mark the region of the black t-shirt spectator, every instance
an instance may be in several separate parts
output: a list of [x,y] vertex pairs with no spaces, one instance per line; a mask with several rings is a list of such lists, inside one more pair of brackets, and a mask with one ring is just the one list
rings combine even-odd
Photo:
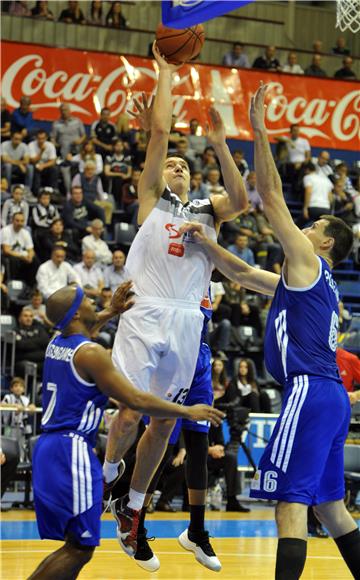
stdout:
[[255,60],[253,64],[253,68],[271,70],[277,70],[280,66],[279,60],[275,58],[267,59],[263,56],[258,56]]
[[[116,136],[116,131],[115,126],[111,123],[102,123],[101,121],[97,121],[92,125],[91,130],[91,134],[95,133],[97,139],[103,143],[108,144],[106,145],[111,145],[113,141]],[[100,147],[98,152],[102,154],[103,150]],[[98,150],[98,146],[97,147]]]
[[77,262],[81,260],[81,251],[79,245],[75,242],[71,233],[65,231],[58,236],[51,232],[43,239],[41,261],[43,262],[49,260],[54,246],[60,246],[64,248],[66,252],[66,259],[71,262]]
[[113,154],[114,155],[108,155],[105,160],[105,164],[110,166],[110,170],[113,172],[118,172],[127,173],[128,167],[132,165],[130,156],[121,155],[117,155]]
[[349,68],[344,67],[342,68],[337,70],[334,75],[334,78],[343,79],[356,79],[356,75],[354,71],[347,69]]
[[92,202],[84,201],[79,205],[74,205],[72,201],[68,201],[64,206],[62,213],[62,218],[66,228],[73,229],[78,232],[80,237],[84,236],[88,233],[86,229],[91,221],[95,219],[99,219],[105,222],[104,210]]
[[59,18],[59,22],[70,21],[73,23],[81,24],[86,22],[86,20],[83,13],[81,9],[79,8],[77,14],[72,11],[68,9],[64,9],[61,13]]

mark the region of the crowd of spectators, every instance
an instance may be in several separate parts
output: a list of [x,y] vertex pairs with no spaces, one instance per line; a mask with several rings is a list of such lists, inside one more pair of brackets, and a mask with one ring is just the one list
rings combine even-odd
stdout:
[[[94,299],[99,310],[108,304],[116,287],[126,280],[126,254],[129,247],[116,240],[114,225],[120,221],[135,226],[137,221],[137,187],[146,152],[146,137],[142,131],[128,128],[119,133],[119,124],[111,124],[109,109],[103,109],[98,120],[91,126],[89,138],[81,121],[72,115],[68,104],[60,104],[59,119],[54,122],[49,135],[42,129],[37,129],[32,118],[30,99],[22,97],[19,108],[11,114],[2,98],[1,162],[4,176],[1,183],[1,227],[0,235],[2,255],[1,285],[2,313],[16,317],[16,353],[15,372],[19,381],[23,381],[26,360],[37,364],[39,381],[46,347],[53,330],[45,311],[46,300],[58,288],[74,282],[82,286],[88,296]],[[208,340],[219,366],[229,373],[230,379],[214,380],[214,390],[222,388],[225,399],[238,398],[242,406],[250,411],[271,411],[271,404],[257,382],[256,372],[263,373],[263,334],[270,300],[246,291],[237,284],[217,276],[210,285],[214,315],[209,327]],[[292,184],[295,193],[303,202],[302,220],[314,219],[321,213],[332,211],[358,227],[360,214],[360,196],[357,183],[351,181],[346,163],[334,164],[327,151],[323,151],[313,166],[310,144],[300,136],[300,128],[295,125],[290,128],[290,135],[279,139],[277,157],[279,169],[285,181]],[[280,245],[263,211],[261,200],[256,188],[256,175],[239,148],[232,152],[234,161],[245,182],[249,197],[249,206],[239,217],[221,227],[219,242],[251,265],[279,273],[283,257]],[[191,170],[190,199],[205,198],[225,191],[217,157],[197,119],[191,119],[187,132],[179,130],[174,116],[168,150],[185,157]],[[234,506],[234,497],[239,491],[236,473],[236,453],[225,447],[218,432],[211,434],[209,469],[224,468],[227,481],[229,509]],[[111,350],[118,321],[112,319],[94,339]],[[23,283],[22,293],[14,299],[9,295],[9,284],[14,281]],[[236,368],[231,368],[232,359],[242,356]]]
[[[328,77],[327,73],[322,67],[322,62],[324,54],[322,50],[322,41],[314,41],[313,46],[313,53],[309,64],[304,70],[298,63],[298,57],[296,51],[289,51],[287,58],[287,62],[282,64],[276,56],[276,47],[272,45],[267,46],[263,54],[258,56],[251,65],[248,57],[245,51],[245,44],[238,42],[234,43],[232,49],[223,56],[222,65],[234,68],[250,68],[266,70],[273,72],[281,72],[291,74],[321,77]],[[356,73],[352,70],[353,64],[353,60],[350,55],[350,51],[345,44],[345,38],[341,36],[336,40],[336,45],[332,50],[333,56],[342,56],[342,67],[336,70],[333,77],[344,80],[356,79]]]

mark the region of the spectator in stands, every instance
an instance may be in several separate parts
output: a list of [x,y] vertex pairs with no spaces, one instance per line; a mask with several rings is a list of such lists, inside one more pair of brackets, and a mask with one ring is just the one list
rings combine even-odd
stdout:
[[250,171],[247,176],[245,183],[246,188],[250,204],[252,209],[258,209],[258,208],[262,209],[263,207],[262,201],[259,193],[257,189],[256,180],[256,175],[255,171]]
[[32,131],[34,127],[33,116],[31,110],[31,101],[30,97],[23,95],[20,99],[20,106],[13,111],[11,118],[11,133],[20,132],[24,141],[28,142],[30,140]]
[[256,305],[250,304],[244,299],[240,304],[240,310],[238,314],[238,319],[234,318],[234,326],[251,326],[256,330],[258,337],[262,337],[262,325],[259,310]]
[[308,163],[307,167],[308,173],[304,178],[303,181],[305,193],[304,194],[303,217],[306,222],[310,220],[315,221],[320,218],[321,215],[330,213],[333,185],[331,181],[326,177],[323,174],[317,173],[314,164]]
[[240,173],[245,180],[249,172],[249,167],[247,162],[244,157],[244,153],[242,150],[238,149],[232,152],[232,156],[235,163]]
[[86,295],[91,298],[97,298],[100,294],[101,290],[104,286],[104,282],[102,270],[96,262],[95,252],[91,250],[84,250],[82,256],[82,261],[74,266],[74,269],[80,279],[81,283]]
[[313,55],[311,63],[305,70],[305,75],[319,77],[327,77],[327,75],[326,71],[321,68],[322,56],[318,53],[317,53]]
[[1,312],[5,314],[9,312],[10,303],[8,293],[8,288],[5,282],[5,268],[3,262],[0,266],[0,286],[1,300],[0,305],[1,303]]
[[244,45],[238,41],[233,44],[232,50],[225,54],[221,63],[225,66],[236,68],[250,68],[250,65],[248,57],[244,52]]
[[252,66],[254,68],[261,69],[265,69],[271,71],[280,71],[281,69],[280,62],[275,56],[276,51],[276,47],[270,45],[266,47],[264,55],[256,58]]
[[28,146],[22,142],[23,138],[21,132],[17,131],[12,133],[11,140],[3,142],[1,145],[1,157],[4,168],[3,170],[9,186],[10,188],[13,181],[24,181],[26,186],[30,189],[32,185],[33,175],[33,167],[29,163],[29,153]]
[[313,42],[312,49],[314,53],[322,54],[323,52],[323,41],[321,40],[314,40]]
[[6,406],[9,405],[15,405],[18,409],[15,411],[2,411],[2,420],[4,427],[4,435],[12,438],[18,441],[20,452],[20,460],[24,461],[26,457],[26,436],[32,432],[31,427],[29,424],[29,416],[26,410],[35,411],[36,408],[34,404],[30,404],[30,400],[25,394],[25,382],[23,378],[19,376],[12,379],[10,383],[10,393],[5,394],[1,403]]
[[124,153],[124,144],[121,139],[117,139],[113,144],[113,153],[107,156],[105,162],[105,168],[104,170],[105,176],[109,178],[109,190],[114,196],[118,203],[121,203],[121,192],[123,183],[131,177],[131,158]]
[[289,162],[297,172],[304,164],[306,164],[311,160],[311,147],[309,142],[306,138],[300,137],[300,127],[297,123],[290,126],[290,138],[283,138],[286,143],[288,152],[288,158]]
[[[117,317],[110,319],[101,329],[97,336],[91,336],[95,341],[103,345],[106,349],[112,348],[119,321],[118,315]],[[109,287],[103,287],[100,292],[98,301],[97,310],[101,311],[106,308],[110,307],[112,297],[113,293]]]
[[12,223],[13,215],[16,213],[22,213],[24,216],[24,225],[26,226],[28,222],[29,214],[29,206],[27,202],[23,199],[24,191],[24,187],[21,185],[15,185],[12,189],[11,198],[6,200],[2,208],[1,215],[1,222],[2,228]]
[[51,256],[51,259],[40,265],[36,277],[38,288],[46,301],[53,292],[69,284],[75,283],[81,286],[81,281],[79,275],[69,263],[65,261],[66,257],[66,250],[61,246],[54,246]]
[[345,191],[344,187],[344,183],[342,179],[336,179],[334,185],[333,193],[335,206],[334,209],[334,213],[336,216],[341,218],[350,225],[355,222],[354,209],[354,204],[352,199],[351,194]]
[[61,22],[79,24],[86,24],[86,20],[84,15],[79,5],[79,1],[68,1],[68,9],[63,9],[60,15],[59,20]]
[[342,163],[337,164],[335,168],[335,179],[340,179],[343,183],[343,189],[353,197],[355,196],[357,192],[356,191],[348,174],[349,173],[349,169],[348,165],[344,162],[340,162]]
[[49,334],[43,325],[34,320],[34,315],[31,309],[24,307],[21,312],[18,318],[18,326],[16,332],[16,352],[15,373],[21,377],[25,377],[25,362],[29,361],[37,364],[38,375],[41,377],[44,360],[45,351],[49,341]]
[[108,198],[108,194],[104,192],[101,179],[96,173],[96,166],[94,162],[90,161],[86,161],[84,167],[84,172],[76,174],[73,179],[72,186],[77,186],[82,188],[85,200],[100,206],[104,209],[105,219],[105,224],[110,224],[112,219],[113,203]]
[[40,291],[37,289],[32,292],[31,297],[31,303],[26,306],[26,308],[31,310],[34,316],[34,320],[44,325],[46,329],[51,329],[53,326],[52,322],[47,318],[46,313],[46,308],[43,302],[43,297]]
[[254,266],[255,262],[253,251],[248,247],[249,243],[249,239],[247,235],[238,233],[235,238],[235,243],[230,245],[227,249],[232,253],[243,260],[249,265]]
[[350,49],[346,47],[346,41],[345,37],[341,36],[339,36],[336,41],[336,46],[332,48],[332,53],[338,55],[349,56],[350,54]]
[[235,399],[237,395],[241,400],[241,406],[249,408],[251,412],[258,413],[260,412],[260,395],[258,386],[255,379],[253,365],[249,359],[243,358],[239,362],[238,369],[236,374],[231,381],[229,387],[229,396],[232,397],[232,390]]
[[95,171],[96,175],[100,175],[103,171],[103,163],[102,156],[96,152],[94,144],[92,140],[87,140],[82,144],[80,153],[73,156],[70,152],[68,155],[67,160],[71,161],[72,165],[76,165],[80,174],[84,173],[85,165],[89,160],[95,164]]
[[63,208],[62,215],[65,227],[74,230],[80,238],[84,237],[87,233],[91,233],[91,229],[90,222],[94,219],[98,218],[104,221],[104,214],[103,209],[88,201],[84,200],[83,190],[80,185],[72,187],[70,201],[65,204]]
[[182,137],[177,141],[176,147],[175,156],[178,155],[183,158],[184,158],[188,165],[190,173],[194,172],[195,159],[195,155],[193,151],[189,147],[188,139],[186,137]]
[[106,26],[114,28],[125,29],[128,27],[127,21],[125,17],[123,16],[121,2],[113,1],[111,4],[110,10],[106,16]]
[[31,15],[31,11],[28,7],[28,2],[24,0],[20,1],[14,1],[11,2],[9,10],[9,14],[11,15],[20,16],[29,16]]
[[0,142],[2,142],[10,139],[11,137],[11,115],[10,111],[6,108],[7,103],[3,96],[2,98],[1,96],[1,135]]
[[39,193],[38,202],[32,209],[32,218],[31,223],[33,230],[33,234],[36,250],[40,247],[41,248],[46,237],[48,236],[52,222],[60,217],[58,210],[51,202],[51,188],[42,188]]
[[202,174],[206,179],[208,170],[215,167],[219,167],[219,166],[215,152],[214,148],[211,146],[207,146],[209,147],[206,147],[203,153],[201,160],[200,165],[197,170],[201,170]]
[[208,143],[207,137],[205,135],[201,134],[199,122],[196,118],[190,120],[189,128],[190,132],[187,137],[189,145],[190,150],[192,150],[196,157],[201,157]]
[[131,173],[131,178],[130,182],[124,183],[122,187],[122,193],[121,195],[122,205],[130,222],[135,225],[137,224],[138,202],[138,187],[139,181],[141,174],[141,170],[133,166]]
[[337,70],[334,75],[334,78],[346,80],[347,79],[352,80],[350,79],[355,79],[357,78],[355,72],[352,70],[353,60],[351,56],[346,56],[343,60],[343,67]]
[[49,8],[48,5],[48,1],[44,0],[39,0],[41,1],[37,1],[35,7],[32,8],[31,13],[32,16],[39,19],[54,20],[54,16],[52,12]]
[[1,200],[4,201],[8,199],[10,199],[11,195],[10,191],[9,193],[9,188],[7,179],[3,176],[1,176],[0,183],[0,192]]
[[304,73],[304,72],[300,65],[297,62],[297,54],[294,52],[289,52],[287,60],[287,64],[283,65],[282,70],[282,72],[287,73],[301,75],[305,74]]
[[219,169],[215,166],[216,167],[209,168],[207,174],[207,179],[206,184],[210,193],[210,195],[226,193],[224,186],[220,182],[221,174]]
[[103,159],[108,155],[110,155],[113,151],[113,142],[116,136],[116,130],[114,124],[109,121],[110,117],[110,109],[106,107],[101,110],[101,111],[99,120],[94,122],[91,127],[91,137],[94,144],[96,148],[96,152],[101,155]]
[[203,183],[203,177],[201,171],[196,172],[192,173],[190,183],[189,201],[193,201],[195,199],[208,199],[210,196],[210,190],[207,184]]
[[91,222],[91,234],[90,234],[82,239],[82,249],[83,255],[86,250],[90,250],[94,252],[96,261],[98,265],[103,266],[111,264],[112,260],[112,254],[108,246],[105,241],[101,239],[101,237],[104,231],[104,225],[102,221],[98,219],[96,219]]
[[177,122],[177,117],[173,113],[172,118],[170,133],[168,143],[168,153],[173,153],[176,151],[176,147],[177,143],[180,138],[184,137],[184,133],[180,131],[176,128]]
[[[250,510],[239,503],[236,497],[241,492],[241,488],[239,474],[237,468],[238,463],[237,459],[238,449],[238,445],[225,446],[222,427],[217,428],[210,428],[209,437],[209,452],[208,465],[210,486],[215,474],[221,469],[223,469],[225,478],[227,500],[226,511],[249,512]],[[214,396],[214,403],[215,407],[222,403],[232,403],[235,399],[230,396],[228,389],[228,382],[223,361],[219,359],[214,359],[212,366],[212,381]]]
[[33,286],[38,265],[38,261],[35,255],[33,241],[30,233],[25,227],[25,219],[22,213],[13,213],[12,223],[1,229],[1,241],[3,256],[9,264],[9,278],[26,281],[29,286]]
[[333,177],[334,172],[330,164],[330,155],[328,151],[324,150],[325,151],[321,151],[318,157],[317,161],[315,165],[316,171],[317,173],[326,177],[330,179],[330,181]]
[[[41,262],[51,259],[51,254],[54,246],[60,246],[64,248],[68,259],[72,262],[79,262],[81,254],[79,245],[75,242],[73,232],[64,230],[64,223],[62,219],[58,218],[53,221],[47,236],[44,238],[42,248],[37,251]],[[75,230],[75,237],[77,232]]]
[[39,189],[41,187],[50,187],[54,189],[57,189],[58,173],[56,162],[57,156],[54,144],[49,141],[47,133],[41,129],[37,131],[36,140],[30,142],[28,147],[30,162],[34,167],[34,173],[32,186],[32,190],[35,195],[38,195]]
[[81,145],[86,139],[86,132],[83,124],[79,119],[72,116],[70,106],[68,103],[62,103],[59,108],[60,112],[60,119],[59,119],[53,123],[52,128],[51,137],[56,147],[59,147],[61,158],[66,159],[68,153],[76,154],[78,152]]
[[[239,318],[240,304],[244,299],[246,294],[246,290],[241,287],[239,283],[228,280],[224,280],[223,285],[224,290],[225,294],[223,298],[223,302],[231,308],[230,320],[232,325],[235,326],[234,321],[238,321]],[[235,316],[233,315],[235,311]]]
[[89,16],[87,20],[89,24],[98,25],[103,25],[104,23],[102,6],[103,4],[102,0],[93,0],[90,7]]
[[112,257],[112,265],[109,265],[104,271],[104,280],[105,286],[111,288],[113,294],[119,285],[128,280],[128,275],[124,266],[126,257],[124,253],[120,250],[114,250]]
[[211,281],[210,288],[210,293],[213,313],[212,322],[213,329],[209,333],[209,341],[212,351],[217,353],[217,356],[221,356],[225,358],[226,356],[224,351],[228,350],[230,342],[231,328],[230,315],[231,317],[231,308],[227,305],[222,303],[223,296],[225,295],[225,291],[222,282],[215,282]]

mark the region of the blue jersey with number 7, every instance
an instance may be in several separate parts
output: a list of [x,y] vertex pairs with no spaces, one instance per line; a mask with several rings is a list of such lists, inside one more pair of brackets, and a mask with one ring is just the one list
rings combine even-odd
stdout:
[[102,417],[103,411],[108,399],[100,391],[95,384],[85,381],[76,371],[73,360],[76,352],[83,344],[91,342],[85,336],[78,334],[67,337],[60,335],[55,337],[49,344],[46,351],[43,375],[43,382],[42,403],[43,407],[42,426],[42,431],[46,433],[53,432],[62,432],[66,433],[70,431],[82,435],[93,447],[95,444],[96,434]]
[[341,382],[336,361],[337,335],[339,320],[338,306],[339,296],[337,286],[332,276],[330,268],[323,258],[318,257],[319,263],[318,275],[315,280],[310,286],[303,288],[294,288],[287,285],[282,274],[274,296],[267,320],[264,348],[265,354],[265,362],[268,370],[279,383],[286,384],[294,377],[305,374],[311,376],[327,378]]

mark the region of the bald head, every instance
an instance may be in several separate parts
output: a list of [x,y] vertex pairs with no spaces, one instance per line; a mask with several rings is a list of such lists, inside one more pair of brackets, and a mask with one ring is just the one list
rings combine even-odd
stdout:
[[47,316],[53,324],[57,324],[61,320],[62,320],[68,311],[72,304],[75,298],[76,290],[76,286],[66,286],[53,293],[49,298],[46,305],[46,314]]

